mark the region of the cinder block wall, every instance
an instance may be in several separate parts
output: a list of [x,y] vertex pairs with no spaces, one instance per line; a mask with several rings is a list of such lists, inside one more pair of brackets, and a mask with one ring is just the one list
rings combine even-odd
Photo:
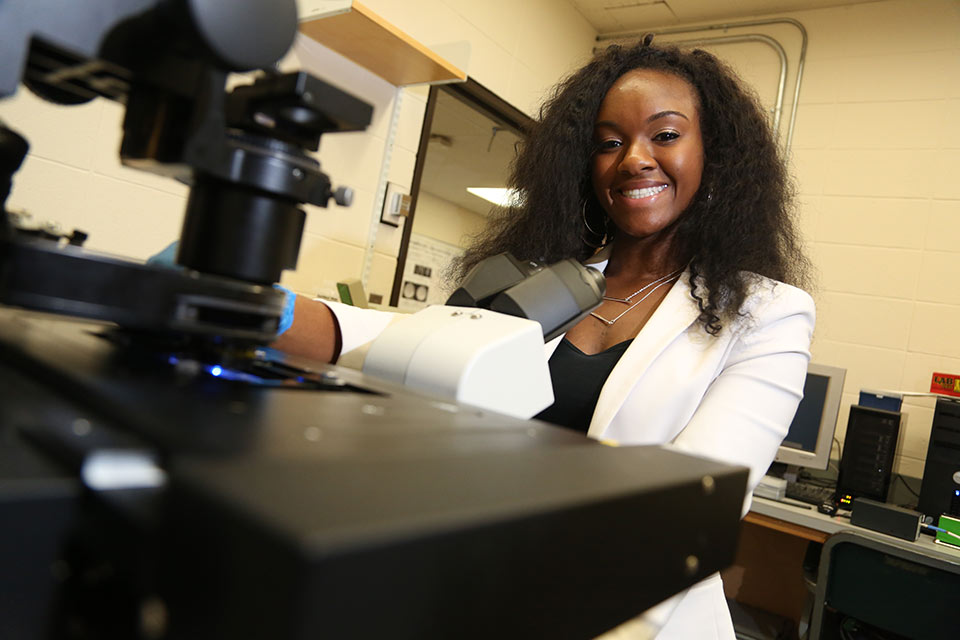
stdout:
[[[793,155],[802,196],[803,220],[819,275],[818,324],[813,350],[814,361],[846,367],[847,377],[838,433],[843,439],[849,404],[856,402],[860,388],[928,391],[932,371],[960,372],[960,181],[957,177],[960,152],[960,4],[952,0],[899,0],[794,14],[811,33],[808,66],[801,97]],[[902,474],[920,477],[927,448],[934,407],[933,399],[906,399],[907,422],[897,467]]]

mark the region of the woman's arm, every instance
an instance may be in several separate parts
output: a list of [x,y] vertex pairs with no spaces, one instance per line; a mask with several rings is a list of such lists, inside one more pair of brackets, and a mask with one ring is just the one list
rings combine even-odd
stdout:
[[751,468],[744,510],[748,509],[750,494],[770,465],[787,431],[802,397],[815,318],[815,307],[809,295],[796,288],[778,284],[772,293],[772,298],[753,312],[747,329],[738,337],[720,374],[709,387],[692,418],[672,443],[679,450]]
[[292,326],[275,339],[271,346],[290,354],[309,358],[329,363],[335,362],[340,354],[342,342],[341,332],[338,320],[327,304],[298,295],[296,296]]
[[301,296],[296,296],[292,325],[273,342],[271,346],[291,354],[331,363],[336,362],[341,356],[359,349],[377,337],[392,322],[404,315],[400,314],[356,307],[339,303],[315,300]]

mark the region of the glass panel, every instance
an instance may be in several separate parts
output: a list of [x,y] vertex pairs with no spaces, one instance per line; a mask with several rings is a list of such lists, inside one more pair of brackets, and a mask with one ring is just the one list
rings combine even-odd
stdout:
[[451,261],[463,252],[473,236],[482,230],[491,211],[496,205],[467,191],[468,187],[505,188],[511,164],[517,152],[521,134],[516,128],[489,115],[489,107],[473,103],[445,88],[439,88],[434,96],[436,101],[427,148],[421,148],[419,162],[423,164],[419,190],[396,304],[402,311],[415,311],[429,304],[443,304],[453,288],[447,272]]

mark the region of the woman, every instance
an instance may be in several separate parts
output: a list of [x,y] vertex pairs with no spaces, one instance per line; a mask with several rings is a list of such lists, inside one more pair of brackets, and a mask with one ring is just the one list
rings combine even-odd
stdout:
[[[605,439],[627,444],[668,444],[680,450],[750,467],[751,490],[771,463],[802,395],[814,319],[812,299],[787,282],[802,283],[806,267],[790,215],[788,179],[769,125],[757,101],[720,62],[705,52],[652,47],[648,39],[632,48],[611,47],[558,86],[514,164],[511,184],[522,193],[523,203],[493,224],[459,264],[461,275],[481,259],[503,251],[548,263],[574,256],[604,271],[608,292],[601,307],[548,347],[557,403],[539,417]],[[714,575],[611,633],[669,638],[734,638],[719,576]],[[330,359],[371,339],[389,319],[333,304],[330,308],[298,301],[294,329],[280,338],[276,346]],[[334,339],[311,344],[312,330],[322,331]]]

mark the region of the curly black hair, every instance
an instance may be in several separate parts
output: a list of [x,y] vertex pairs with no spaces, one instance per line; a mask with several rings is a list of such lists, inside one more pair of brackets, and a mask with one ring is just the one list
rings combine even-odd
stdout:
[[755,94],[744,86],[733,71],[708,52],[650,45],[648,40],[631,47],[613,45],[598,53],[592,61],[559,84],[541,109],[539,118],[525,140],[511,168],[510,185],[523,195],[520,205],[494,212],[490,223],[454,267],[454,275],[462,277],[480,260],[507,250],[519,259],[552,263],[566,258],[589,259],[602,238],[584,227],[584,215],[594,230],[602,229],[608,218],[595,197],[591,181],[591,159],[595,150],[594,125],[602,100],[614,82],[630,70],[647,69],[670,73],[690,82],[697,94],[705,158],[700,188],[678,223],[675,247],[678,261],[689,261],[693,296],[701,310],[699,320],[708,333],[718,335],[725,321],[740,313],[748,293],[750,273],[801,286],[806,285],[808,267],[792,215],[793,188],[769,122]]

